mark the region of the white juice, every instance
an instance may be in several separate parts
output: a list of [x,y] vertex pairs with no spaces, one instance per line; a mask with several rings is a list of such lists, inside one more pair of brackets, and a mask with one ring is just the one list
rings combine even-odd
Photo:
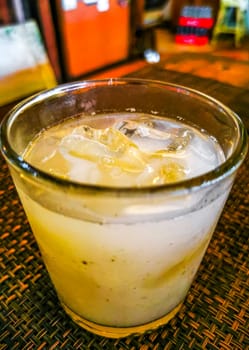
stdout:
[[[102,325],[116,327],[130,327],[142,325],[159,319],[171,312],[182,303],[189,289],[209,242],[228,193],[228,188],[205,202],[205,196],[210,189],[175,197],[161,194],[129,196],[98,193],[78,196],[71,191],[60,193],[55,187],[50,194],[43,189],[27,191],[17,183],[19,193],[48,270],[63,305],[78,317]],[[205,173],[215,168],[224,160],[224,156],[217,142],[206,134],[179,122],[146,115],[123,114],[111,115],[92,118],[74,118],[45,130],[33,140],[24,154],[25,160],[41,169],[65,179],[70,179],[77,182],[115,187],[137,187],[156,186],[179,181]]]

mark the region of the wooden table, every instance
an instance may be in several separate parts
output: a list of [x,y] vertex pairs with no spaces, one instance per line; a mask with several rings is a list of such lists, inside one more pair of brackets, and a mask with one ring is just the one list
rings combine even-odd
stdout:
[[[151,333],[136,337],[130,337],[119,340],[106,339],[91,334],[75,325],[67,316],[60,306],[43,263],[23,210],[16,193],[5,162],[0,157],[0,208],[0,342],[0,350],[62,349],[137,350],[201,349],[222,350],[249,349],[249,242],[248,238],[249,228],[249,156],[241,168],[223,213],[200,268],[197,276],[178,315],[165,326]],[[238,87],[219,82],[213,79],[196,77],[196,75],[164,69],[168,62],[162,62],[158,65],[148,66],[129,75],[139,77],[171,81],[198,89],[219,99],[234,109],[242,118],[249,129],[249,91],[247,87]]]

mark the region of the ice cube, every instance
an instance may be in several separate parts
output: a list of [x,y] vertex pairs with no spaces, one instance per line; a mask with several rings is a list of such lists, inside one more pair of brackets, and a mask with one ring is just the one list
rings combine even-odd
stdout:
[[[82,126],[76,128],[72,133],[61,140],[59,148],[62,155],[68,160],[75,163],[75,158],[83,159],[98,164],[101,172],[110,172],[110,168],[120,168],[124,172],[139,172],[143,171],[146,165],[145,161],[143,159],[143,155],[137,146],[128,138],[120,132],[111,128],[101,129],[95,129],[88,126]],[[118,171],[114,169],[114,173]]]
[[[34,154],[32,153],[30,153],[30,162],[36,164],[42,163],[46,163],[49,159],[53,158],[56,151],[56,148],[58,143],[58,139],[52,135],[53,136],[49,135],[48,136],[41,140],[39,148],[37,146],[36,149],[35,157],[31,156]],[[31,146],[30,149],[31,151]]]
[[178,163],[171,161],[159,168],[158,174],[157,177],[154,178],[153,183],[154,184],[162,184],[176,182],[182,180],[185,176],[185,174],[184,167]]
[[186,171],[184,166],[179,161],[168,159],[170,158],[164,159],[160,159],[157,157],[150,156],[147,167],[145,168],[144,172],[139,175],[137,181],[139,185],[161,185],[174,182],[180,181],[186,177]]
[[[124,120],[121,122],[117,123],[114,127],[132,140],[141,148],[147,152],[149,146],[153,151],[161,149],[164,153],[169,152],[176,152],[183,151],[189,144],[193,137],[193,132],[186,127],[173,127],[169,125],[168,128],[164,128],[163,130],[158,129],[159,125],[150,121],[150,119],[144,119],[137,121],[133,119],[129,120]],[[149,143],[146,141],[150,141]]]
[[175,133],[173,132],[172,131],[171,138],[171,139],[167,146],[168,151],[173,152],[183,151],[187,147],[194,136],[193,132],[188,129],[184,128],[174,129]]
[[80,158],[91,161],[96,162],[102,157],[108,156],[109,154],[108,148],[104,145],[94,140],[85,138],[84,136],[76,134],[70,134],[62,139],[59,146],[59,150],[66,159],[71,160],[72,157],[76,158]]
[[87,125],[82,125],[77,127],[72,131],[73,136],[74,135],[78,135],[83,137],[84,138],[94,141],[98,141],[102,132],[102,130],[100,129],[96,129],[91,127]]
[[[84,125],[74,129],[72,133],[61,140],[59,149],[64,158],[68,160],[71,164],[73,174],[73,178],[79,180],[82,172],[82,160],[87,168],[93,174],[95,178],[99,177],[98,183],[127,186],[131,185],[140,186],[144,186],[154,184],[162,184],[179,180],[185,175],[183,167],[165,155],[164,150],[146,152],[140,149],[136,143],[130,138],[119,130],[113,128],[97,129]],[[148,130],[149,133],[148,140],[151,141],[150,132],[152,130],[144,125],[144,130]],[[79,171],[77,172],[77,163]],[[131,128],[131,123],[128,127]]]
[[139,149],[136,144],[132,142],[129,138],[117,130],[112,128],[108,128],[103,131],[100,137],[100,141],[107,146],[112,158],[112,163],[109,158],[107,164],[104,158],[102,160],[103,164],[110,166],[120,167],[123,171],[134,172],[139,172],[144,170],[146,164],[143,158],[143,153]]

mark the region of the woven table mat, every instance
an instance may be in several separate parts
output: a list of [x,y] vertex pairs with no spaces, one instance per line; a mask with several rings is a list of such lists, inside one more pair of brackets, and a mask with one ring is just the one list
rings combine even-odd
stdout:
[[[63,349],[150,350],[201,349],[220,350],[249,349],[249,248],[248,234],[249,230],[249,155],[241,167],[223,213],[194,282],[179,313],[166,325],[151,333],[136,337],[129,337],[118,340],[108,339],[93,335],[74,324],[61,308],[39,253],[37,246],[18,198],[7,168],[2,156],[0,156],[0,227],[0,350]],[[225,103],[227,96],[222,84],[210,83],[206,84],[195,78],[172,72],[164,72],[168,80],[197,88],[209,90]],[[248,91],[227,86],[227,91],[232,88],[235,96],[240,96],[244,104],[234,103],[234,109],[243,111],[244,105],[249,103]],[[162,79],[162,71],[159,75],[160,67],[154,67],[149,69],[145,68],[135,74],[148,78]],[[230,97],[229,103],[233,103],[233,97]]]

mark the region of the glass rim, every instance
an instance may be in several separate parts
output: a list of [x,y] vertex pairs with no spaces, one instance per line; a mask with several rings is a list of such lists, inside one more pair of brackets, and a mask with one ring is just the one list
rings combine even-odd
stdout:
[[[105,78],[107,79],[85,80],[60,84],[53,88],[39,92],[23,100],[10,110],[3,119],[0,126],[0,148],[5,158],[13,167],[22,171],[32,177],[61,187],[78,191],[101,193],[108,193],[129,195],[136,194],[145,194],[163,192],[181,192],[208,187],[217,183],[224,178],[235,172],[245,158],[247,151],[247,132],[243,123],[239,116],[227,106],[218,100],[204,93],[186,86],[178,84],[156,80],[136,78]],[[141,187],[111,186],[83,183],[60,177],[43,171],[24,160],[11,146],[8,140],[8,132],[14,120],[25,110],[52,97],[58,96],[63,93],[76,90],[80,88],[87,88],[99,85],[120,85],[123,84],[152,85],[173,90],[177,93],[184,94],[191,94],[193,99],[197,97],[213,105],[217,108],[221,109],[234,121],[237,126],[239,137],[235,149],[229,157],[223,162],[212,170],[194,177],[181,180],[177,182],[168,183],[160,185],[140,186]]]

